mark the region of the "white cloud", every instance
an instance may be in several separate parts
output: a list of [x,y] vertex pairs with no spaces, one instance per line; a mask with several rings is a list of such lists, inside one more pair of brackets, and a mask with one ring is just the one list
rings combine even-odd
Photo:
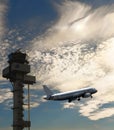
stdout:
[[5,27],[4,29],[5,25],[5,14],[7,10],[7,4],[6,0],[3,1],[5,2],[1,1],[0,4],[0,42],[1,40],[1,39],[5,31]]
[[[6,20],[7,22],[6,18],[6,14],[8,7],[7,9],[8,5],[7,7],[8,1],[9,0],[4,0],[0,1],[0,49],[1,47],[0,56],[0,68],[2,71],[2,65],[3,67],[5,57],[6,49],[8,46],[8,44],[4,42],[3,44],[3,38],[5,33],[7,29],[6,28]],[[1,75],[1,71],[0,73]],[[1,80],[1,76],[0,78]]]
[[41,37],[35,38],[33,41],[34,45],[42,48],[45,49],[44,46],[47,48],[54,47],[52,46],[57,46],[63,44],[68,43],[68,41],[83,41],[91,39],[94,40],[98,39],[96,40],[106,39],[114,35],[114,32],[112,27],[114,26],[114,18],[113,20],[114,14],[114,9],[113,11],[114,5],[110,5],[102,6],[98,8],[94,9],[89,5],[80,3],[79,2],[65,1],[62,5],[56,6],[58,7],[58,11],[60,15],[60,16],[58,20],[55,25],[54,25],[48,30],[43,38]]
[[[33,108],[35,108],[39,106],[41,104],[37,102],[30,102],[30,109]],[[24,109],[28,109],[28,105],[24,105],[24,107],[23,105]]]
[[[35,87],[35,89],[39,89],[42,84],[46,84],[50,85],[54,89],[62,91],[72,90],[84,87],[89,86],[95,87],[98,91],[98,93],[94,95],[94,98],[84,103],[79,103],[77,106],[75,102],[70,104],[67,103],[63,104],[64,108],[75,108],[79,107],[79,113],[82,115],[87,117],[92,120],[96,120],[108,117],[113,116],[114,110],[110,105],[111,104],[113,106],[112,102],[114,101],[114,88],[113,90],[114,82],[114,57],[113,59],[114,51],[114,32],[113,28],[114,24],[114,5],[110,6],[104,6],[94,9],[89,5],[84,4],[77,2],[66,1],[61,5],[57,6],[58,10],[60,16],[56,23],[46,32],[44,36],[38,37],[32,40],[32,44],[28,47],[29,57],[30,55],[31,65],[35,68],[32,72],[36,75],[39,82],[38,87]],[[37,107],[42,100],[43,99],[37,100],[36,101],[36,97],[32,102],[31,107]],[[7,99],[5,98],[1,97],[1,102]],[[106,104],[108,104],[107,108],[102,107]],[[23,38],[19,37],[17,38],[19,41]],[[1,17],[1,21],[3,21],[3,17]]]
[[[83,4],[79,2],[65,1],[62,5],[57,6],[58,10],[60,16],[56,23],[47,31],[45,35],[34,39],[32,42],[32,49],[30,48],[29,54],[31,57],[32,64],[35,66],[34,74],[35,73],[38,79],[41,84],[48,84],[53,88],[62,91],[72,90],[84,87],[89,86],[95,87],[98,91],[98,93],[94,95],[93,99],[84,103],[80,103],[78,106],[73,103],[69,104],[65,103],[63,108],[72,108],[79,107],[79,113],[84,116],[88,117],[91,120],[96,120],[108,117],[113,116],[114,109],[110,108],[110,103],[113,107],[114,95],[114,88],[113,90],[114,82],[114,57],[113,59],[114,51],[114,32],[113,28],[114,24],[114,5],[108,5],[93,9],[90,5]],[[107,108],[101,108],[106,104],[108,104]],[[109,115],[107,113],[109,109]]]
[[71,102],[73,103],[69,103],[67,102],[63,104],[63,109],[67,109],[68,108],[72,109],[76,106],[75,103]]
[[8,99],[11,99],[12,97],[12,93],[11,93],[9,88],[5,89],[7,88],[2,89],[4,88],[0,89],[0,103],[2,103]]
[[[4,19],[2,22],[2,18],[1,18],[4,13],[4,11],[3,11],[5,8],[1,3],[0,1],[0,49],[1,47],[0,56],[0,70],[2,71],[0,71],[0,87],[4,86],[4,84],[6,84],[7,81],[2,77],[2,73],[3,67],[6,62],[5,59],[6,61],[5,53],[6,55],[6,51],[5,51],[7,46],[9,45],[6,43],[7,44],[3,43],[2,39],[5,31],[4,21],[3,23]],[[5,103],[8,101],[6,100],[11,100],[12,96],[12,93],[11,93],[9,88],[7,88],[3,87],[5,88],[0,88],[0,103]],[[1,82],[5,82],[3,83],[1,83]]]
[[[40,100],[38,95],[34,93],[32,92],[34,91],[30,91],[30,100],[29,98],[30,102],[30,108],[34,108],[39,106],[40,104]],[[28,94],[26,89],[28,88],[25,89],[26,85],[24,88],[24,106],[23,104],[24,109],[28,109]]]
[[81,114],[82,115],[87,117],[92,120],[98,120],[104,118],[109,117],[114,115],[114,108],[110,107],[112,108],[108,107],[106,108],[101,106],[103,106],[104,103],[105,105],[105,101],[100,100],[96,99],[98,100],[89,101],[88,103],[81,106],[80,105],[80,110],[79,111]]

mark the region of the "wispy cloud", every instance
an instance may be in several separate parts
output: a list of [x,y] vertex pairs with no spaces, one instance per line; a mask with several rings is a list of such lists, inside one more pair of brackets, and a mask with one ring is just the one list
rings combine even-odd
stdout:
[[[114,111],[110,106],[114,100],[113,96],[114,88],[113,90],[114,81],[113,77],[114,73],[114,64],[113,60],[114,50],[114,32],[113,28],[114,24],[114,5],[107,5],[96,8],[93,9],[90,5],[88,5],[78,2],[65,1],[62,5],[57,5],[58,11],[60,16],[56,23],[46,32],[44,36],[36,38],[32,41],[32,48],[29,53],[31,57],[32,62],[35,67],[35,71],[36,75],[41,83],[42,84],[44,83],[49,85],[53,88],[62,91],[72,90],[84,87],[89,86],[95,87],[98,91],[94,98],[86,103],[81,103],[78,106],[73,103],[71,104],[64,104],[64,108],[74,108],[79,106],[79,112],[82,115],[87,117],[92,120],[97,120],[103,118],[109,117],[113,115]],[[107,103],[109,107],[105,108],[103,106]],[[109,114],[106,113],[109,111]]]
[[[7,29],[6,28],[6,23],[7,19],[6,21],[6,15],[8,7],[8,5],[7,7],[8,1],[6,0],[2,1],[2,0],[0,2],[0,49],[1,47],[0,56],[0,68],[1,70],[4,63],[5,53],[6,53],[6,49],[9,45],[7,43],[3,42],[3,40],[5,33]],[[2,78],[1,76],[0,79]],[[0,73],[1,75],[1,71]]]
[[[69,103],[63,104],[65,108],[75,108],[79,107],[79,113],[82,115],[87,117],[92,120],[96,120],[112,116],[114,112],[114,110],[111,106],[113,106],[114,96],[114,91],[113,87],[114,83],[114,57],[113,59],[114,51],[114,32],[113,28],[114,24],[114,5],[107,5],[99,7],[94,9],[89,5],[78,2],[68,1],[64,1],[61,5],[57,5],[58,12],[59,14],[59,18],[53,26],[43,35],[32,40],[30,46],[20,45],[27,50],[30,57],[30,62],[33,67],[33,72],[37,77],[38,81],[35,89],[40,89],[42,84],[46,84],[50,85],[54,89],[58,89],[56,90],[63,91],[72,90],[84,87],[89,86],[95,87],[98,91],[92,100],[82,103],[78,104],[74,103],[68,104]],[[33,96],[34,101],[32,107],[37,107],[41,101],[36,101]],[[23,38],[19,37],[17,40],[21,40]],[[104,106],[105,104],[109,105],[105,108]],[[15,46],[18,47],[18,45]]]
[[114,21],[113,17],[114,15],[114,11],[113,9],[114,5],[108,5],[102,6],[98,8],[94,9],[89,5],[83,4],[78,2],[66,1],[61,5],[57,5],[60,16],[58,20],[55,25],[54,25],[46,32],[44,37],[38,40],[37,38],[33,40],[33,43],[38,45],[40,47],[46,45],[47,45],[47,47],[64,44],[68,42],[69,41],[77,41],[81,40],[81,41],[90,39],[94,40],[106,39],[114,35],[114,32],[112,26],[114,25]]
[[6,28],[4,28],[5,26],[5,15],[7,11],[7,1],[5,0],[4,1],[0,1],[0,40],[1,40]]
[[73,103],[69,103],[67,102],[63,104],[63,109],[68,109],[66,108],[70,109],[68,108],[73,109],[74,109],[75,106],[76,108],[76,104],[72,102]]
[[[3,42],[3,38],[5,33],[7,29],[6,28],[6,16],[5,18],[7,11],[8,7],[7,5],[8,3],[7,2],[9,1],[5,0],[4,1],[0,1],[0,49],[1,47],[0,54],[0,71],[1,69],[0,74],[1,75],[2,75],[2,68],[4,64],[4,60],[6,51],[6,47],[9,46],[8,44]],[[12,95],[10,91],[10,88],[7,88],[5,87],[7,83],[5,82],[3,82],[3,80],[2,76],[1,76],[0,77],[0,81],[1,79],[0,84],[0,103],[2,103],[8,99],[12,98]]]
[[0,83],[1,88],[0,89],[0,103],[4,103],[6,101],[10,99],[11,101],[13,94],[12,96],[11,89],[9,88],[4,87],[8,84],[4,84]]

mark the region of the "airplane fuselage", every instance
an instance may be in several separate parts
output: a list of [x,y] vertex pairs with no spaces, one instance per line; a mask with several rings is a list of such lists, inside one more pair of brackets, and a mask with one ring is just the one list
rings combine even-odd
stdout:
[[73,100],[77,100],[75,99],[80,100],[80,97],[87,98],[88,97],[92,97],[92,94],[96,93],[98,91],[94,88],[92,88],[88,87],[90,88],[85,88],[73,91],[71,91],[60,93],[49,95],[44,97],[44,99],[51,100],[58,100],[56,101],[64,100],[68,100],[70,102]]

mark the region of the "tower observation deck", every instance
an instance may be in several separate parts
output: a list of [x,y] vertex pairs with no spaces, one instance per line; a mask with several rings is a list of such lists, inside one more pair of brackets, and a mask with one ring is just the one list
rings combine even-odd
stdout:
[[[12,107],[13,113],[13,130],[23,130],[26,126],[30,130],[31,123],[30,119],[30,115],[29,111],[30,107],[29,86],[29,85],[33,85],[36,81],[35,76],[29,75],[27,74],[30,73],[30,67],[29,63],[27,59],[27,54],[22,52],[18,50],[18,51],[15,52],[8,55],[8,60],[9,66],[4,69],[3,70],[3,74],[2,72],[3,77],[9,79],[9,80],[12,84],[13,90],[13,109]],[[24,84],[28,84],[28,119],[26,122],[24,119],[24,109],[23,107],[24,103],[23,98],[24,100]]]

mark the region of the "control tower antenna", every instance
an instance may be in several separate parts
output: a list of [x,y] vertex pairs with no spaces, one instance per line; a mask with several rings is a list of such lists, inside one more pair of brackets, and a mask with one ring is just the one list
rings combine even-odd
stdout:
[[[13,91],[13,109],[13,130],[23,130],[25,127],[29,129],[27,130],[30,130],[31,123],[30,118],[30,100],[29,87],[30,83],[31,85],[35,83],[36,81],[35,76],[29,75],[26,74],[30,73],[30,67],[29,63],[27,59],[27,54],[25,53],[23,53],[19,50],[15,52],[8,55],[8,60],[9,66],[4,69],[2,74],[4,78],[10,79],[8,80],[12,83]],[[23,102],[24,94],[24,84],[28,84],[28,120],[26,121],[23,119],[24,115],[23,110],[24,112],[23,104],[24,106],[24,100]]]

